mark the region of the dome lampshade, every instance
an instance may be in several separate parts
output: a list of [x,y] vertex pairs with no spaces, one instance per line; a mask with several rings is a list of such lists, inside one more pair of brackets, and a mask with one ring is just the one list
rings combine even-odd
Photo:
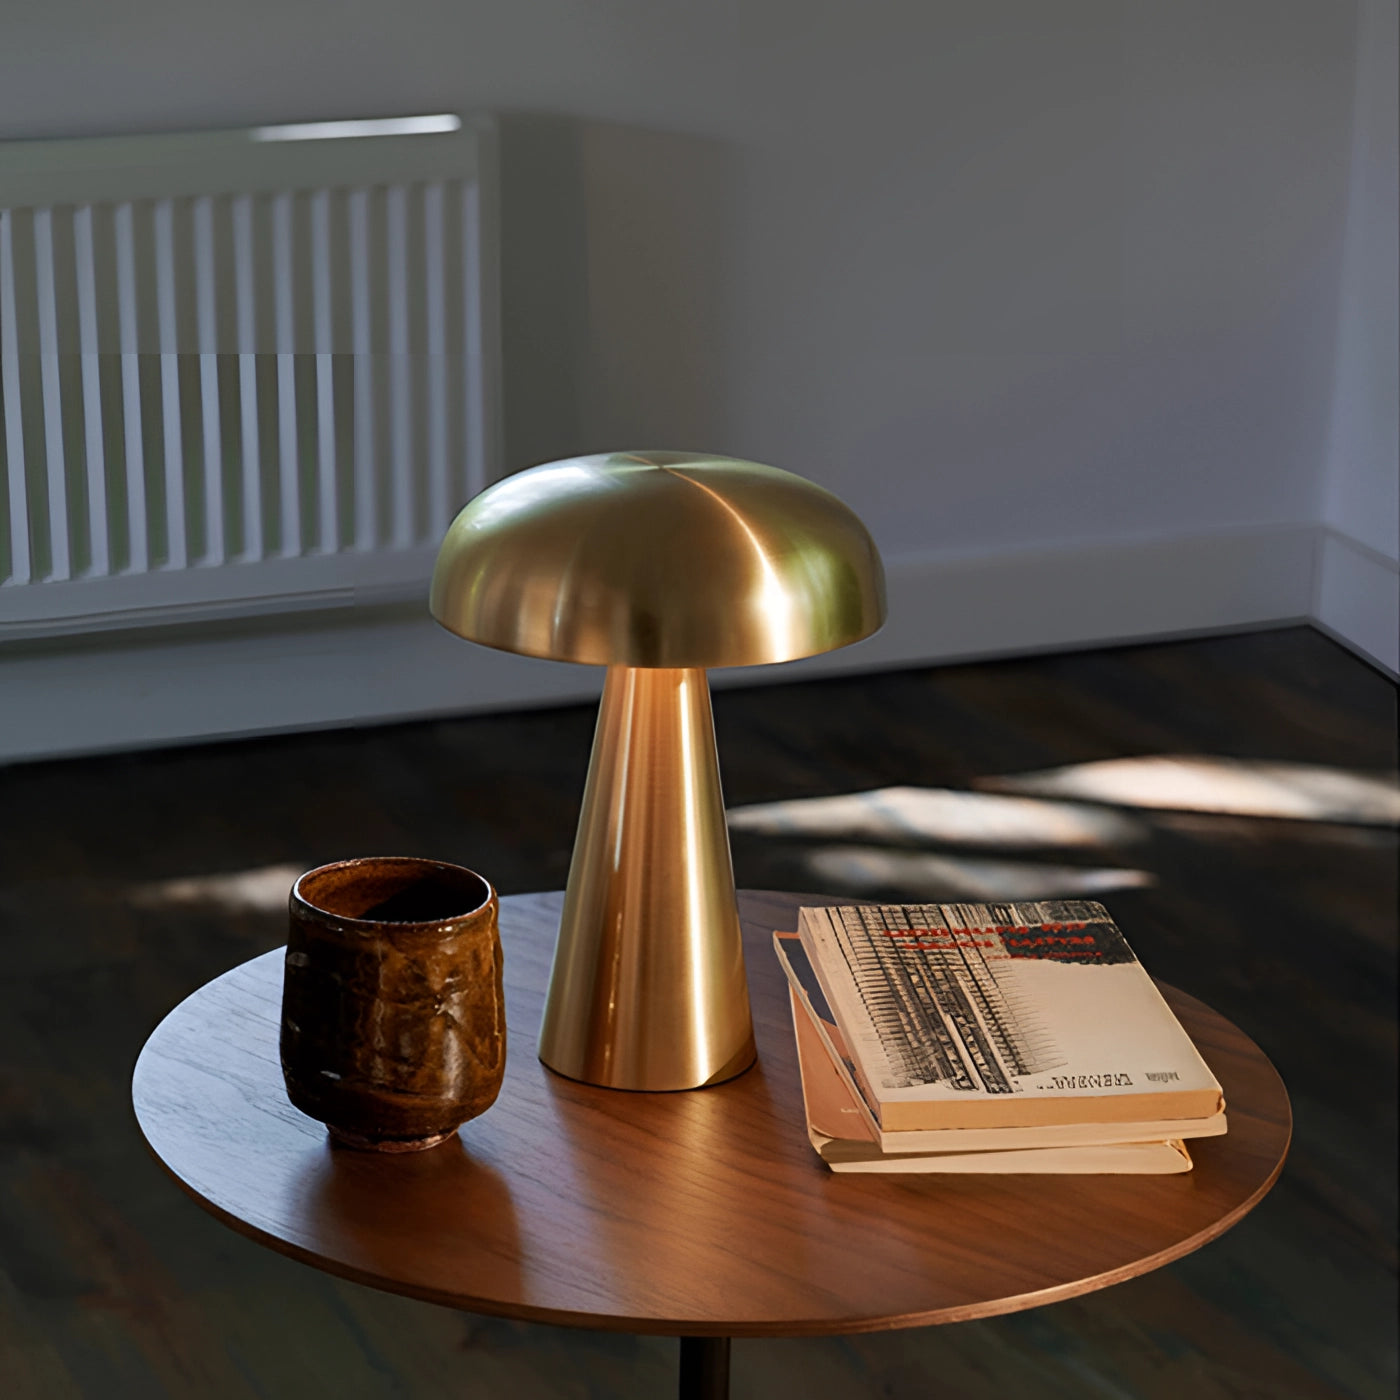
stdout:
[[441,546],[432,584],[430,611],[443,626],[470,641],[527,655],[582,663],[644,667],[719,667],[787,661],[845,646],[876,631],[885,617],[884,580],[878,552],[861,521],[831,493],[787,471],[736,459],[669,452],[605,454],[546,464],[504,479],[479,495],[459,513]]

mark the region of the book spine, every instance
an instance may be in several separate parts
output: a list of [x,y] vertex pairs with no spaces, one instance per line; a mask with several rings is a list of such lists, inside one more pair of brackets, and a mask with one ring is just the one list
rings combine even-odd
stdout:
[[874,1109],[867,1095],[861,1088],[853,1074],[854,1065],[840,1054],[830,1037],[825,1023],[800,988],[794,984],[793,995],[796,1002],[811,1024],[834,1068],[858,1109],[866,1127],[872,1132],[877,1142],[883,1137]]

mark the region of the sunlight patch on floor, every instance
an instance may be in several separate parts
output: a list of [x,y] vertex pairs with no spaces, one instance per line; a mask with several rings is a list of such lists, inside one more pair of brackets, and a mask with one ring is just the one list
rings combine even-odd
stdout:
[[798,859],[818,882],[855,893],[875,892],[897,888],[906,900],[989,902],[1012,901],[1081,896],[1152,885],[1156,878],[1149,872],[1137,869],[1091,868],[1021,861],[1008,861],[852,845],[823,845],[802,853]]
[[730,830],[768,837],[803,838],[839,837],[851,840],[920,842],[986,848],[1054,848],[1087,849],[1118,846],[1140,840],[1146,833],[1141,823],[1123,813],[1044,798],[907,786],[898,786],[850,794],[758,804],[731,809],[728,816]]
[[210,906],[234,912],[257,913],[286,912],[291,886],[307,867],[299,864],[276,864],[242,871],[171,879],[139,885],[132,891],[132,902],[143,908]]
[[1078,764],[1037,772],[980,779],[976,785],[982,789],[1054,799],[1074,799],[1129,807],[1369,825],[1400,825],[1400,782],[1391,776],[1316,765],[1229,759],[1217,757],[1154,755]]

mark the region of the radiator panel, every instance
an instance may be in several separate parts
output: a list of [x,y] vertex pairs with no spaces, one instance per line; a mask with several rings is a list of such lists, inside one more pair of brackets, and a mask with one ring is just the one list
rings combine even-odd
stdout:
[[[231,188],[217,179],[230,134],[211,136],[207,161],[192,137],[171,158],[170,138],[149,138],[166,155],[171,195],[150,192],[151,173],[142,167],[139,195],[0,207],[0,453],[6,476],[0,544],[0,638],[232,613],[330,605],[405,592],[425,582],[432,554],[454,512],[496,474],[494,205],[483,143],[490,130],[479,124],[460,134],[330,143],[338,176],[352,173],[344,146],[363,146],[363,180],[321,184],[308,178],[327,164],[318,148],[298,153],[306,177],[283,188]],[[72,184],[114,184],[99,142],[23,143],[31,166],[38,146],[96,148]],[[0,198],[37,177],[7,170],[0,147]],[[232,164],[246,178],[256,155],[239,146]],[[265,147],[284,178],[294,174],[284,150]],[[407,166],[419,179],[384,178]],[[121,142],[126,162],[141,142]]]

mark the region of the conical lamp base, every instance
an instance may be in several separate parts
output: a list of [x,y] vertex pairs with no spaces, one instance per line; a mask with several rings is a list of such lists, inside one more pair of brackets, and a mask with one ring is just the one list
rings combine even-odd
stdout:
[[707,680],[704,670],[611,667],[605,685],[539,1044],[540,1060],[564,1076],[607,1087],[636,1090],[681,1090],[719,1082],[745,1070],[755,1058],[742,948]]

